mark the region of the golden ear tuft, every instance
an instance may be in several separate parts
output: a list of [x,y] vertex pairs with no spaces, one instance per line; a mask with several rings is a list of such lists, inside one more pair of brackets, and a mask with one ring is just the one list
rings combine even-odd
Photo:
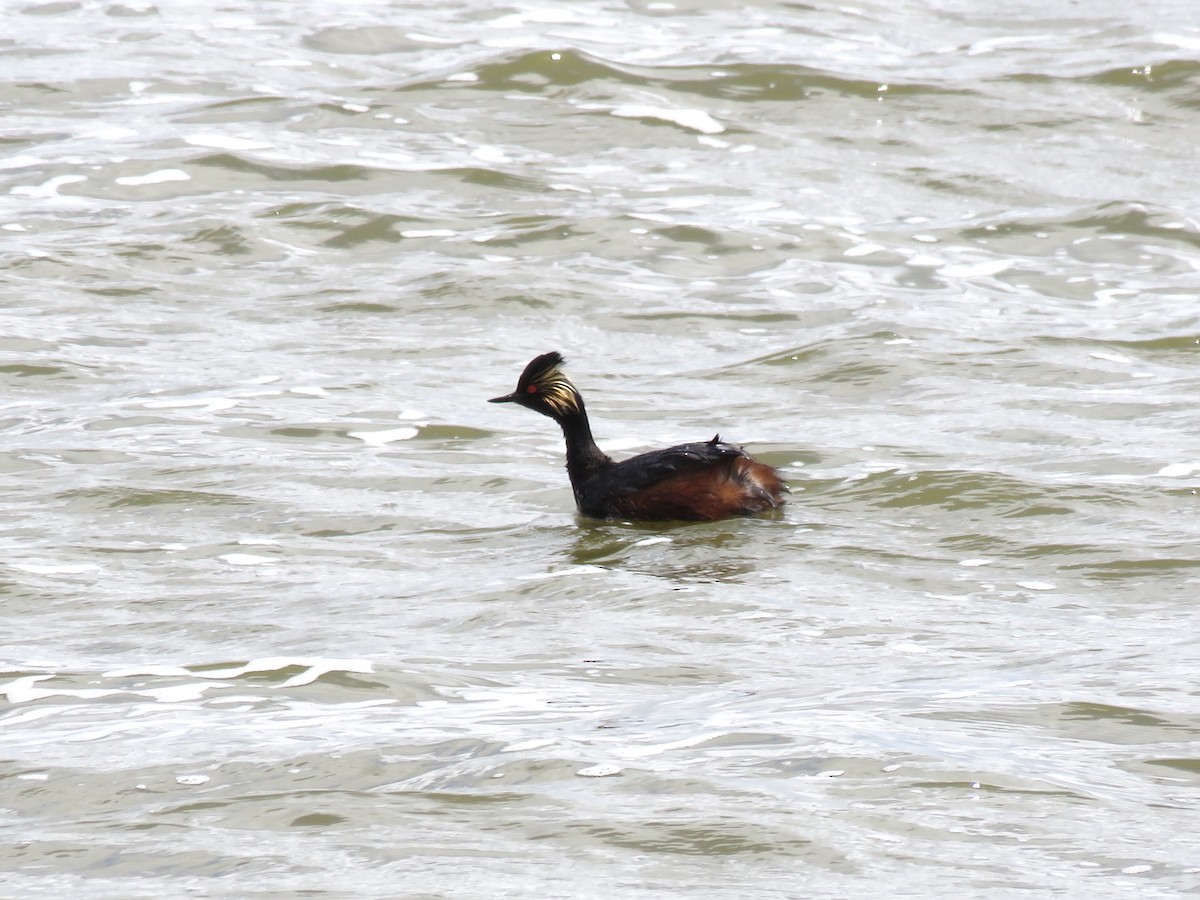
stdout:
[[582,411],[582,404],[578,392],[561,370],[566,361],[559,352],[551,352],[539,356],[530,361],[521,375],[514,396],[522,396],[537,397],[555,416],[565,416]]
[[535,358],[526,366],[519,379],[517,389],[518,393],[526,393],[531,385],[540,385],[546,382],[555,380],[561,377],[560,367],[564,365],[565,361],[561,354],[556,351],[541,355]]

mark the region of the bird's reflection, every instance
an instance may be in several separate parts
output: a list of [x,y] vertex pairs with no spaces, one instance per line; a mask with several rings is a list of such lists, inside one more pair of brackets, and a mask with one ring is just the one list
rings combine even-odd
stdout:
[[783,524],[783,513],[752,519],[739,519],[700,525],[685,525],[666,523],[621,524],[580,519],[573,541],[565,548],[564,555],[572,563],[633,572],[684,584],[719,582],[739,582],[756,573],[764,550],[762,529]]

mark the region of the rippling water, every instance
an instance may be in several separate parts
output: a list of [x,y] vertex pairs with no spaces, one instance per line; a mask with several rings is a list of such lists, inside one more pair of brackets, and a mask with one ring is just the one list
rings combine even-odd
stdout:
[[[179,4],[68,2],[9,4],[0,49],[5,133],[0,179],[3,671],[0,675],[0,882],[17,896],[702,897],[1002,896],[1167,897],[1200,890],[1199,646],[1200,220],[1196,219],[1200,21],[1189,3],[705,3]],[[566,353],[603,447],[620,455],[720,432],[786,472],[795,495],[781,516],[690,526],[601,524],[575,518],[554,424],[521,410],[488,406],[535,353]]]

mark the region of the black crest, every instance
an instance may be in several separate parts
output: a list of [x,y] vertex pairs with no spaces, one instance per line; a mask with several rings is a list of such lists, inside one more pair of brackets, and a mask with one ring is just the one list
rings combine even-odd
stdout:
[[518,380],[517,393],[527,392],[531,385],[536,387],[546,385],[563,378],[561,367],[565,364],[565,360],[561,353],[554,351],[535,357],[526,367]]

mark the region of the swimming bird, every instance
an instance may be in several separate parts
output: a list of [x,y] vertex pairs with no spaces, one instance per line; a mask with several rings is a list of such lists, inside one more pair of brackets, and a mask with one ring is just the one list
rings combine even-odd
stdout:
[[581,394],[562,371],[565,361],[559,352],[550,352],[534,358],[524,369],[514,392],[489,400],[493,403],[515,403],[554,419],[562,429],[566,445],[566,466],[579,512],[589,518],[655,521],[680,520],[704,521],[757,513],[780,506],[788,489],[775,469],[750,457],[742,448],[721,441],[719,434],[707,442],[688,443],[645,453],[617,463],[596,446]]

